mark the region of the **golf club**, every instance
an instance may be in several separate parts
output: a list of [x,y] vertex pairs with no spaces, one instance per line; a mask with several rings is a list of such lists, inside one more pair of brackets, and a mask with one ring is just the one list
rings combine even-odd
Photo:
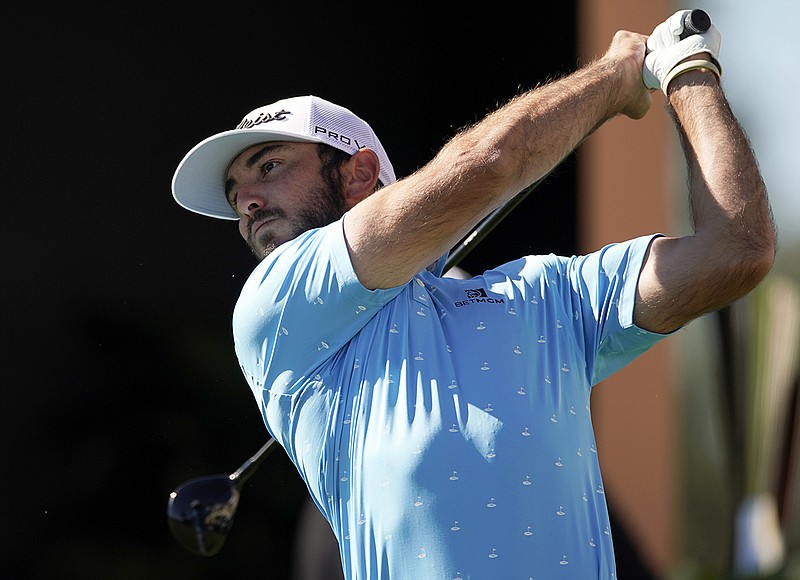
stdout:
[[220,551],[230,531],[241,493],[242,486],[274,448],[277,442],[271,437],[260,450],[230,475],[220,474],[194,478],[183,483],[170,494],[167,508],[168,524],[173,535],[184,548],[199,556],[212,556]]

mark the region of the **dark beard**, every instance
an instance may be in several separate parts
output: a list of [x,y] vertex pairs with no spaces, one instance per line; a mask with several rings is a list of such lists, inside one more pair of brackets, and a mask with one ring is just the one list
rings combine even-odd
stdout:
[[265,233],[257,240],[253,231],[253,224],[263,219],[273,217],[290,221],[292,228],[290,239],[294,239],[302,233],[311,229],[322,227],[338,220],[345,212],[347,208],[343,192],[338,183],[325,180],[328,184],[317,186],[312,192],[312,199],[305,208],[299,210],[296,216],[290,220],[284,210],[278,208],[274,209],[261,209],[253,214],[248,222],[247,242],[253,253],[259,259],[263,259],[281,244],[275,242],[273,234]]

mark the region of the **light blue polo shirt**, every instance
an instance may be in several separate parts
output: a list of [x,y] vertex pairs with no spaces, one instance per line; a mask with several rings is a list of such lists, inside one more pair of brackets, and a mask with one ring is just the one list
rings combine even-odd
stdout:
[[636,282],[652,235],[609,246],[584,257],[528,256],[468,280],[441,278],[425,270],[404,286],[370,292],[359,283],[350,261],[340,221],[284,244],[258,265],[246,283],[233,315],[235,345],[240,364],[271,434],[283,445],[338,539],[347,579],[536,579],[615,578],[611,532],[590,415],[590,388],[665,336],[640,330],[632,322]]

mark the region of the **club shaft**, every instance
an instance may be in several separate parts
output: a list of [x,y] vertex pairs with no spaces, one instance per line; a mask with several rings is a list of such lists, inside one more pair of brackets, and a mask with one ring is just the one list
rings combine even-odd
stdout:
[[254,455],[245,462],[235,471],[229,477],[236,487],[240,488],[246,481],[258,468],[265,458],[274,450],[276,443],[275,438],[270,438]]
[[509,215],[527,196],[532,191],[545,179],[546,176],[541,178],[523,190],[510,200],[495,210],[474,229],[471,233],[452,249],[445,264],[444,271],[448,270],[459,265],[467,255],[495,229],[499,223]]

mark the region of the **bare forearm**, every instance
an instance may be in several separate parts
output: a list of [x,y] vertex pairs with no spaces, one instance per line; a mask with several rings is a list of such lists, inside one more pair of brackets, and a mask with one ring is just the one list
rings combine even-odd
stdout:
[[[649,105],[639,75],[643,42],[638,37],[627,46],[626,58],[607,56],[568,76],[520,95],[475,125],[453,138],[430,163],[410,177],[380,191],[354,208],[346,223],[346,233],[357,274],[364,285],[373,288],[393,286],[404,282],[449,249],[485,216],[561,162],[589,134],[606,120],[622,112],[634,117],[643,115]],[[638,58],[629,55],[641,52]],[[639,91],[632,99],[631,92]]]
[[485,196],[487,190],[497,190],[501,201],[519,191],[552,169],[574,150],[587,135],[609,118],[618,113],[615,82],[618,73],[613,62],[599,61],[564,78],[547,84],[518,96],[478,124],[456,136],[434,160],[430,169],[437,170],[443,167],[457,168],[463,164],[463,176],[469,177],[474,172],[476,184]]
[[716,77],[710,72],[698,70],[681,75],[670,85],[669,100],[686,156],[694,234],[683,238],[662,238],[654,243],[640,282],[635,321],[642,327],[663,332],[673,330],[702,314],[729,304],[752,290],[771,269],[775,248],[775,232],[765,186],[758,169],[757,162],[745,134],[733,114]]
[[766,247],[769,251],[774,245],[774,232],[765,185],[760,174],[755,157],[746,136],[732,112],[719,84],[711,74],[698,71],[693,75],[687,73],[670,93],[670,101],[686,154],[693,224],[696,236],[719,238],[723,235],[728,243],[759,251]]

